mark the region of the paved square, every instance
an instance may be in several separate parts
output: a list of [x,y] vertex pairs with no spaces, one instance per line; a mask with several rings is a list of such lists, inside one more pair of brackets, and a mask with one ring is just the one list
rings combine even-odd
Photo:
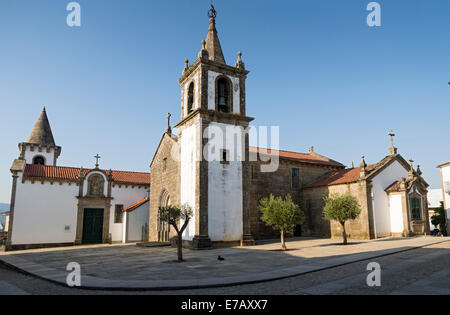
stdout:
[[[141,247],[134,245],[107,245],[84,247],[49,249],[4,253],[0,254],[0,260],[37,276],[62,283],[64,283],[69,272],[65,269],[70,262],[77,262],[81,265],[82,286],[93,288],[146,288],[150,289],[202,287],[253,282],[286,277],[403,251],[450,240],[446,238],[426,237],[417,237],[413,238],[389,238],[372,241],[364,241],[352,242],[346,246],[340,245],[338,240],[297,238],[288,241],[288,252],[279,251],[280,244],[267,242],[257,246],[226,248],[199,251],[184,249],[184,257],[192,261],[181,263],[172,263],[176,258],[176,249],[169,247]],[[225,261],[217,261],[219,255],[225,258]]]

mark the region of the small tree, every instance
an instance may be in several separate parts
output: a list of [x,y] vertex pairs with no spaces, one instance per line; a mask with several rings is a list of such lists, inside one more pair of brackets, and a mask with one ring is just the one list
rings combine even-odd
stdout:
[[[183,261],[182,248],[182,235],[184,231],[188,225],[191,218],[192,218],[193,214],[192,208],[187,204],[180,207],[182,208],[176,206],[172,206],[162,207],[159,208],[159,215],[160,221],[166,222],[174,227],[176,231],[178,236],[177,243],[177,249],[178,261]],[[178,226],[181,220],[184,220],[184,222],[180,229]]]
[[304,221],[304,213],[300,209],[292,200],[290,195],[287,195],[285,199],[279,197],[275,197],[271,194],[269,198],[264,198],[260,200],[260,209],[262,213],[261,220],[273,228],[280,231],[281,235],[281,243],[283,252],[287,249],[284,238],[286,233],[292,233],[296,225],[302,224]]
[[328,220],[332,220],[336,221],[340,223],[343,229],[343,244],[347,246],[347,238],[345,224],[346,221],[356,219],[359,215],[361,211],[361,208],[356,197],[353,196],[349,193],[340,195],[338,194],[334,194],[330,197],[324,197],[325,205],[323,210],[324,218]]
[[431,218],[431,222],[434,226],[438,226],[440,231],[441,232],[443,236],[447,236],[447,221],[443,202],[441,200],[441,204],[440,207],[436,209],[435,213]]

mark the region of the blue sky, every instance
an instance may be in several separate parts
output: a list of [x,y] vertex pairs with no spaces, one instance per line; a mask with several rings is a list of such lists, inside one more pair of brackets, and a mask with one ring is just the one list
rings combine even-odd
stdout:
[[[294,1],[238,0],[216,0],[217,27],[227,63],[234,64],[237,51],[241,49],[246,66],[251,72],[247,81],[247,113],[256,118],[254,125],[279,125],[282,149],[304,152],[313,144],[318,152],[348,165],[353,161],[358,164],[363,153],[368,163],[375,163],[387,154],[389,145],[388,131],[393,129],[397,135],[395,141],[400,153],[407,159],[412,158],[421,166],[426,180],[437,189],[441,184],[436,164],[450,160],[448,121],[450,113],[450,2],[446,0],[414,1],[399,0],[381,1],[382,27],[370,28],[366,23],[368,0],[298,0]],[[18,157],[17,143],[26,140],[42,108],[46,106],[56,142],[62,149],[59,165],[93,167],[96,152],[102,156],[101,167],[146,172],[166,124],[165,116],[169,111],[178,119],[180,110],[180,92],[178,81],[186,57],[193,61],[196,57],[208,27],[208,0],[170,1],[126,0],[79,0],[82,9],[81,28],[71,28],[66,25],[66,0],[1,0],[0,5],[0,169],[0,202],[9,202],[11,179],[9,168],[14,158]]]

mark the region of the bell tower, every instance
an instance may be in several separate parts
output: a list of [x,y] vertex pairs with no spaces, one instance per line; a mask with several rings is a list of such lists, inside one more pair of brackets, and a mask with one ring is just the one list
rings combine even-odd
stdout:
[[245,83],[248,74],[240,51],[234,66],[226,64],[216,28],[216,12],[212,4],[209,13],[209,27],[206,38],[202,43],[201,49],[196,60],[191,65],[187,59],[179,81],[181,88],[181,120],[175,126],[178,130],[178,142],[180,146],[180,204],[188,203],[194,209],[194,215],[183,237],[192,243],[193,248],[208,248],[215,242],[241,243],[243,245],[253,245],[254,241],[250,234],[249,211],[249,142],[247,129],[253,118],[246,116],[246,100]]

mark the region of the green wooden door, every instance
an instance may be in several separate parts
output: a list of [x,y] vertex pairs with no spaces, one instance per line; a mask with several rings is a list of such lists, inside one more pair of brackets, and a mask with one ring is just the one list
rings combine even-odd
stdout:
[[83,230],[83,244],[98,244],[102,243],[103,221],[104,209],[84,209]]

